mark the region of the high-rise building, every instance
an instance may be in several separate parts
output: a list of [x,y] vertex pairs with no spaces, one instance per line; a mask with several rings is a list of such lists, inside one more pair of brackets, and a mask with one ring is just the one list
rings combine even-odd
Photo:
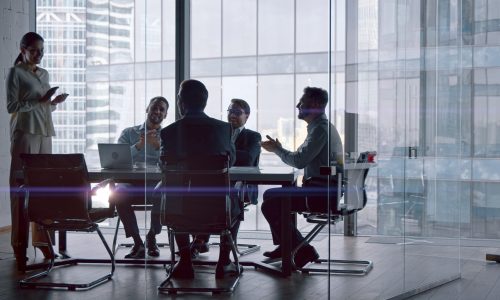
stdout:
[[85,151],[86,141],[86,118],[85,114],[86,106],[86,82],[85,71],[86,49],[86,0],[67,1],[63,0],[39,0],[36,7],[37,11],[37,32],[44,37],[45,54],[41,66],[49,72],[51,85],[59,87],[57,93],[68,93],[69,97],[53,114],[53,119],[56,131],[56,135],[53,141],[53,153],[81,153]]

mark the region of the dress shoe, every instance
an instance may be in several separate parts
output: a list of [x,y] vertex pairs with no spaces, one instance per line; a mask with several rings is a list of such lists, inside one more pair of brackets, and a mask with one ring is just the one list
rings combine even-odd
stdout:
[[171,272],[172,272],[172,278],[179,279],[193,279],[194,277],[194,270],[192,264],[186,263],[181,262],[183,261],[178,261],[174,266]]
[[209,243],[203,241],[201,242],[196,241],[192,243],[191,248],[195,248],[197,249],[199,253],[205,253],[209,251]]
[[145,249],[144,245],[140,244],[134,244],[134,245],[130,251],[126,256],[125,254],[125,258],[133,258],[131,259],[145,258]]
[[152,257],[158,257],[160,253],[159,254],[159,249],[157,245],[155,236],[151,236],[147,235],[146,238],[146,242],[147,254]]
[[199,256],[199,252],[197,248],[191,247],[190,250],[191,255],[191,259],[197,259]]
[[28,257],[15,254],[16,261],[19,262],[24,262],[28,261]]
[[274,259],[281,258],[282,256],[281,251],[281,247],[279,246],[272,251],[267,251],[263,253],[264,256],[270,258],[270,259]]
[[190,249],[191,253],[191,258],[194,259],[198,258],[199,254],[201,253],[205,253],[209,251],[209,244],[206,242],[202,242],[194,241],[191,245]]
[[215,276],[217,279],[221,279],[225,277],[233,276],[237,276],[243,272],[243,268],[240,264],[239,269],[239,271],[237,265],[232,262],[226,263],[228,264],[223,265],[218,262],[216,268]]
[[305,266],[307,263],[317,261],[315,260],[319,259],[319,255],[315,249],[315,248],[310,245],[307,244],[300,248],[296,254],[294,258],[295,265],[297,268],[301,268]]
[[28,257],[16,254],[15,255],[15,256],[17,264],[18,271],[24,272],[25,270],[26,272],[26,262],[28,261]]

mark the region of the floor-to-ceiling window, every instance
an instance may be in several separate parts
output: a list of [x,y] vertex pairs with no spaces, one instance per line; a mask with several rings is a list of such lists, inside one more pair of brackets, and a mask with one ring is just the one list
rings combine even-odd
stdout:
[[[210,92],[207,114],[225,120],[227,107],[231,98],[242,98],[251,104],[251,113],[247,127],[279,139],[287,149],[295,149],[304,139],[306,131],[305,123],[297,119],[295,106],[305,86],[317,86],[329,90],[332,104],[331,118],[345,142],[347,133],[344,112],[357,114],[355,152],[377,150],[377,167],[367,178],[368,204],[358,215],[358,234],[400,237],[457,237],[456,229],[463,238],[499,238],[500,206],[497,201],[500,184],[498,140],[499,115],[496,103],[500,73],[499,37],[500,11],[498,1],[489,0],[397,1],[359,1],[291,0],[263,1],[191,0],[191,77],[204,81]],[[57,133],[53,150],[60,153],[85,152],[88,163],[97,163],[97,142],[114,142],[123,128],[144,122],[144,107],[151,97],[163,94],[171,103],[166,125],[174,120],[175,99],[174,60],[175,6],[173,0],[57,1],[37,0],[37,29],[47,41],[43,65],[51,74],[51,84],[70,94],[67,102],[53,115]],[[268,226],[257,207],[242,225],[243,230],[267,230]],[[274,154],[263,151],[260,162],[265,165],[280,165]],[[335,226],[334,231],[341,233],[343,226]]]

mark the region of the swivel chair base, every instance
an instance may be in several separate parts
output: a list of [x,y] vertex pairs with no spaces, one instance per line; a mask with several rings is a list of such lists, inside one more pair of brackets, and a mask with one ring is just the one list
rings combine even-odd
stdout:
[[[261,246],[256,244],[242,244],[238,243],[237,245],[236,243],[236,253],[240,256],[241,256],[249,254],[256,252],[260,250]],[[220,243],[216,242],[212,243],[209,244],[214,245],[220,246]]]
[[[72,283],[50,282],[37,281],[40,279],[48,276],[55,264],[54,252],[51,246],[49,248],[52,253],[52,257],[50,262],[45,271],[39,272],[19,281],[20,288],[54,288],[59,289],[64,288],[71,291],[80,290],[85,290],[90,289],[109,280],[111,280],[115,269],[115,261],[112,252],[98,227],[96,226],[94,229],[98,234],[106,249],[111,259],[111,272],[88,283]],[[69,260],[57,264],[57,266],[70,265],[76,265],[80,263],[94,263],[93,259],[67,259]],[[46,230],[48,238],[50,242],[50,236]]]

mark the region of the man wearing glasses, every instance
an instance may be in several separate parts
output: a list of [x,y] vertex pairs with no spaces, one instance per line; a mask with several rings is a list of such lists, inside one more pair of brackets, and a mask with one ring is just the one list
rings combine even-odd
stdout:
[[[233,166],[258,166],[261,150],[260,141],[261,143],[261,135],[257,132],[244,128],[250,114],[250,106],[245,100],[234,98],[236,99],[232,99],[227,111],[227,118],[232,127],[232,134],[231,141],[235,144],[236,154],[236,160]],[[209,248],[208,243],[209,236],[203,235],[204,236],[198,235],[193,242],[191,248],[192,257],[197,257],[199,253],[207,253]],[[243,188],[245,202],[253,204],[257,204],[258,192],[258,186],[256,185],[246,184]]]
[[[231,123],[233,130],[232,137],[232,141],[235,145],[236,151],[236,160],[234,166],[258,166],[261,150],[260,144],[261,140],[261,134],[246,128],[244,128],[250,114],[250,107],[247,102],[241,99],[232,99],[229,107],[227,111],[228,115],[228,122]],[[246,185],[245,202],[248,202],[252,204],[257,204],[258,191],[256,185]]]

